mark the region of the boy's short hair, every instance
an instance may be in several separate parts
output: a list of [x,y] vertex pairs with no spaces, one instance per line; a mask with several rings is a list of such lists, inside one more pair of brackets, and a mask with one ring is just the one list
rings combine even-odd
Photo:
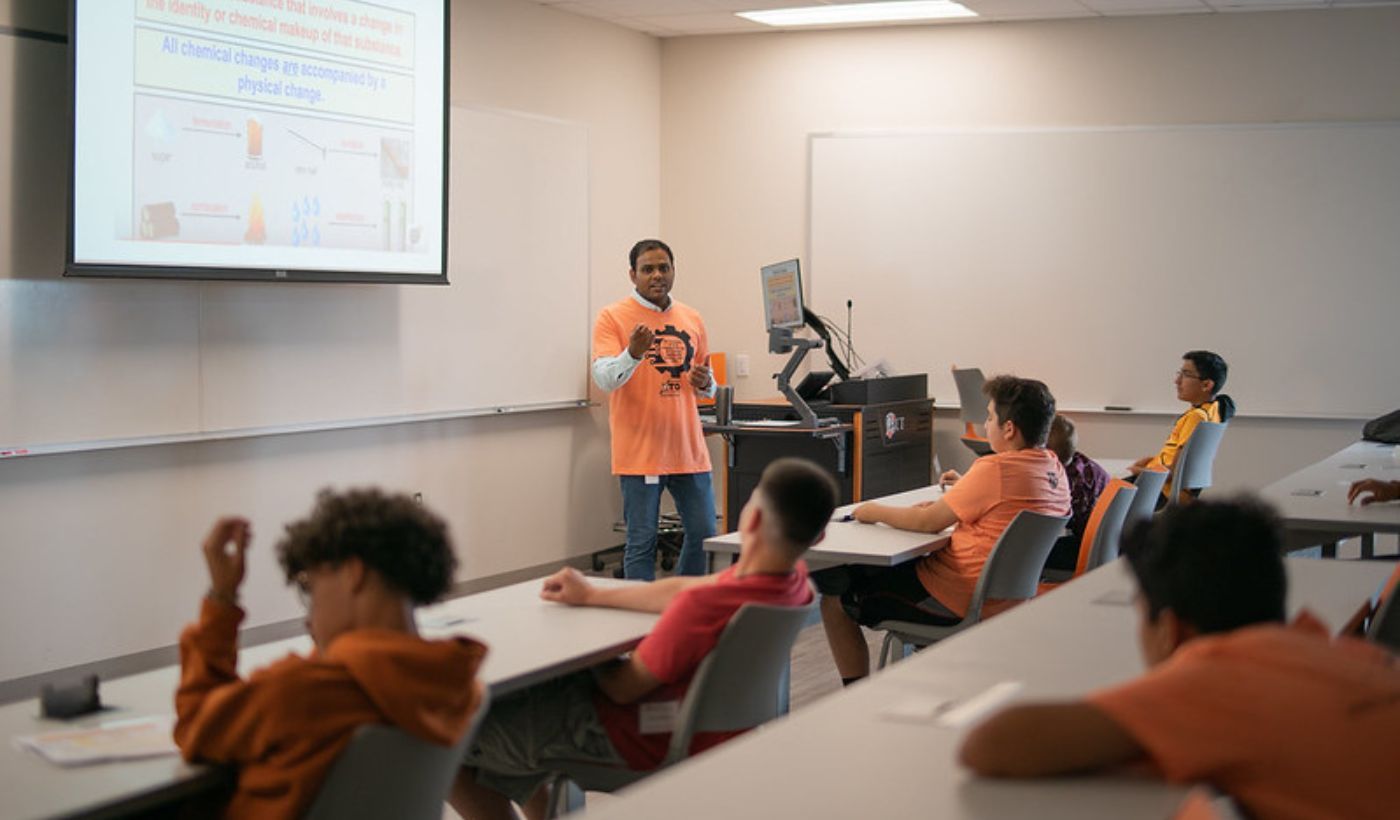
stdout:
[[1072,420],[1060,414],[1056,414],[1052,421],[1046,444],[1047,448],[1054,452],[1062,464],[1068,464],[1077,450],[1077,434],[1075,425]]
[[772,516],[776,533],[788,547],[800,553],[817,541],[830,519],[839,499],[839,491],[835,481],[829,474],[811,462],[796,458],[780,458],[769,464],[763,472],[755,492],[760,493],[765,512]]
[[1203,634],[1226,632],[1251,625],[1284,621],[1287,578],[1282,558],[1283,534],[1274,510],[1256,499],[1242,497],[1223,501],[1203,501],[1169,508],[1154,519],[1132,529],[1125,538],[1122,550],[1134,574],[1153,621],[1165,608]]
[[445,522],[407,495],[387,494],[373,487],[336,492],[322,490],[309,517],[287,524],[285,535],[276,547],[288,584],[293,583],[300,573],[322,566],[338,564],[355,557],[377,573],[388,586],[410,598],[416,604],[428,604],[440,598],[450,588],[457,564]]
[[1213,381],[1212,397],[1219,394],[1225,384],[1228,374],[1228,365],[1221,356],[1211,351],[1203,350],[1192,350],[1182,355],[1183,360],[1190,361],[1195,367],[1201,379]]
[[653,250],[661,250],[665,252],[673,267],[675,262],[674,254],[669,246],[660,239],[644,239],[635,243],[629,253],[629,270],[635,270],[637,261],[641,254]]
[[984,383],[983,392],[993,403],[999,421],[1012,421],[1028,446],[1043,446],[1056,411],[1055,399],[1045,384],[1037,380],[1020,378],[1008,375],[998,375]]

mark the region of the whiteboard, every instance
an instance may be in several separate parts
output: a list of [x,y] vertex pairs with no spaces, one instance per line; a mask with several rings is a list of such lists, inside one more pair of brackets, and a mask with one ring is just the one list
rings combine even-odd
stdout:
[[949,365],[1042,378],[1066,409],[1125,405],[1139,411],[1177,412],[1172,378],[1183,352],[1201,347],[1222,353],[1231,366],[1227,387],[1245,415],[1369,417],[1400,406],[1400,361],[1393,338],[1400,315],[1400,123],[1379,123],[1070,130],[817,134],[810,139],[810,282],[817,304],[853,299],[856,349],[868,360],[884,357],[900,372],[928,371],[934,396],[956,397]]
[[449,286],[332,285],[62,280],[66,215],[62,182],[66,177],[66,157],[52,146],[66,144],[66,46],[0,34],[0,193],[0,452],[57,450],[241,432],[254,434],[586,402],[589,298],[587,131],[578,124],[516,113],[454,106],[450,111]]

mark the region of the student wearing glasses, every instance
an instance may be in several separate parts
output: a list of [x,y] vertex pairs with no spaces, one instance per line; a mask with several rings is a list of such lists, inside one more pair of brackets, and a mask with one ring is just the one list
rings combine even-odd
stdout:
[[[1181,449],[1201,422],[1226,423],[1235,415],[1235,403],[1231,397],[1220,392],[1224,386],[1228,372],[1228,365],[1221,356],[1211,351],[1196,350],[1185,353],[1175,379],[1177,398],[1190,404],[1189,408],[1178,417],[1169,436],[1157,454],[1140,458],[1130,468],[1131,474],[1136,475],[1146,470],[1171,471]],[[1163,498],[1170,498],[1170,482],[1163,489]]]
[[198,618],[180,637],[181,679],[176,695],[175,740],[186,759],[237,766],[237,788],[223,814],[230,818],[296,818],[303,814],[358,726],[369,723],[391,724],[416,737],[448,747],[462,737],[482,700],[483,686],[476,677],[486,648],[471,639],[425,640],[416,635],[413,607],[439,599],[451,585],[456,563],[445,524],[412,498],[368,489],[321,493],[310,516],[289,525],[276,550],[288,584],[295,584],[307,605],[307,628],[317,647],[308,657],[291,655],[243,678],[237,672],[237,632],[244,615],[238,600],[251,533],[249,521],[235,517],[219,518],[201,546],[211,581]]

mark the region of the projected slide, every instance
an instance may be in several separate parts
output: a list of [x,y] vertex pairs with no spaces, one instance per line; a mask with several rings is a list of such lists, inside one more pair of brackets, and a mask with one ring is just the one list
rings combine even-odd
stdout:
[[152,266],[158,276],[162,267],[271,271],[294,277],[297,271],[436,276],[443,273],[443,1],[362,2],[347,0],[80,0],[75,21],[75,148],[73,261],[77,265]]

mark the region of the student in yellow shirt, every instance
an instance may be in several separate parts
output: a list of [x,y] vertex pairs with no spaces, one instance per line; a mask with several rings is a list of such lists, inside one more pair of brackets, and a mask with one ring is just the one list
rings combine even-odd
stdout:
[[[1228,372],[1228,365],[1220,355],[1207,350],[1194,350],[1184,354],[1181,366],[1176,375],[1175,382],[1178,399],[1189,403],[1191,407],[1178,417],[1169,436],[1157,454],[1141,458],[1129,468],[1134,476],[1146,470],[1171,471],[1181,448],[1200,422],[1227,422],[1235,415],[1235,403],[1231,397],[1219,392],[1224,386]],[[1162,489],[1164,497],[1169,497],[1170,483]]]

